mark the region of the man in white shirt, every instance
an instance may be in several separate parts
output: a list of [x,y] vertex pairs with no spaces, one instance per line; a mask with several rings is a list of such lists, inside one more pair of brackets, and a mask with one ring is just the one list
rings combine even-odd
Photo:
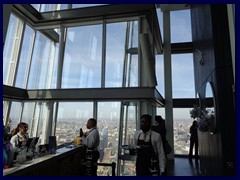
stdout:
[[138,154],[137,152],[136,169],[136,175],[139,176],[148,176],[165,175],[165,170],[166,162],[165,153],[164,153],[162,140],[160,134],[153,131],[151,131],[151,116],[147,114],[145,114],[141,116],[140,122],[141,130],[137,131],[135,134],[135,144],[137,148]]
[[97,148],[98,148],[100,142],[99,133],[96,127],[97,126],[97,122],[96,119],[92,118],[90,118],[87,122],[87,129],[90,129],[84,133],[83,132],[81,128],[80,131],[80,136],[82,139],[82,144],[86,146],[86,159],[90,159],[91,160],[91,164],[92,166],[90,167],[91,171],[89,175],[97,176],[97,162],[99,158],[99,152]]

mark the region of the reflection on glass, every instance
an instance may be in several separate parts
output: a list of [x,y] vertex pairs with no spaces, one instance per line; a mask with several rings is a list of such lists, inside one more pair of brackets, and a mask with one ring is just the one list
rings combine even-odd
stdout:
[[[173,126],[174,140],[174,154],[177,154],[186,155],[189,153],[190,141],[190,136],[189,129],[192,124],[192,120],[190,116],[189,115],[189,108],[174,108],[173,111],[174,122]],[[166,119],[165,120],[166,122]],[[168,131],[167,132],[168,134]]]
[[101,65],[102,55],[102,25],[91,25],[93,26],[88,26],[68,28],[67,35],[63,68],[62,84],[62,88],[96,88],[101,86],[101,71],[102,63]]
[[91,7],[96,6],[107,5],[105,4],[72,4],[72,8],[78,8]]
[[15,85],[17,87],[26,89],[27,78],[28,74],[29,66],[31,59],[31,55],[33,48],[34,34],[34,30],[27,25],[26,26],[24,34],[23,45],[21,51],[18,68],[17,71],[17,75]]
[[[120,107],[121,103],[119,102],[99,102],[98,104],[98,108],[97,112],[98,112],[97,116],[97,120],[98,124],[97,125],[100,135],[100,146],[99,144],[100,157],[99,161],[101,162],[108,163],[117,162],[118,154],[119,129],[120,111]],[[111,173],[112,169],[109,167],[100,166],[99,168],[98,166],[98,175],[101,176],[106,176]]]
[[82,128],[84,132],[87,130],[86,125],[88,119],[93,117],[93,103],[91,102],[60,102],[59,104],[57,117],[56,132],[57,145],[73,141],[75,137],[79,135],[79,129]]
[[131,21],[129,22],[111,23],[107,24],[106,33],[106,68],[105,87],[134,87],[138,86],[138,55],[134,51],[138,46],[138,21]]
[[28,132],[30,137],[31,137],[35,136],[32,134],[32,124],[33,126],[32,122],[34,110],[35,104],[34,102],[25,102],[23,108],[22,120],[21,121],[28,123]]
[[10,128],[11,130],[17,127],[17,126],[20,121],[22,107],[21,102],[12,102],[11,106],[10,113],[9,117],[11,121],[11,126]]
[[55,47],[54,43],[44,36],[44,35],[39,32],[37,32],[35,43],[34,47],[32,60],[29,77],[28,84],[28,89],[50,89],[51,85],[52,77],[52,73],[54,61]]
[[60,10],[61,4],[42,4],[41,3],[40,12],[44,12],[51,11]]
[[21,38],[23,27],[23,22],[18,19],[18,18],[11,14],[9,21],[8,30],[7,29],[6,40],[4,45],[3,56],[3,84],[8,85],[13,85],[15,70],[17,62],[17,59],[19,51],[20,46]]
[[[137,111],[137,102],[124,102],[123,105],[123,116],[122,114],[123,119],[122,142],[122,146],[124,145],[128,145],[128,147],[129,147],[134,144],[134,135],[136,131]],[[134,176],[136,175],[135,168],[135,161],[131,161],[121,160],[120,171],[120,176]],[[125,154],[124,151],[125,150],[121,149],[123,152],[120,154]]]
[[122,87],[123,77],[123,70],[124,56],[125,50],[126,30],[127,24],[126,22],[122,22],[120,23],[115,23],[107,24],[106,31],[106,73],[105,86],[108,87]]

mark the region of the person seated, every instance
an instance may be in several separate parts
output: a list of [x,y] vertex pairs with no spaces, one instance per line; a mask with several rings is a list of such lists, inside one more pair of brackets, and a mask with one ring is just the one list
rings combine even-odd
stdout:
[[28,124],[24,122],[20,122],[17,126],[12,132],[12,136],[10,142],[12,145],[13,150],[16,152],[19,148],[26,147],[27,142],[29,138],[28,133],[27,135],[28,128]]

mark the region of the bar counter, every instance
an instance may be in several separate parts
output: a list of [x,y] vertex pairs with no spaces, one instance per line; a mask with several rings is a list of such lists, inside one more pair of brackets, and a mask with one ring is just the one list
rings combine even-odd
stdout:
[[17,163],[13,164],[13,167],[7,169],[3,169],[3,176],[79,176],[84,175],[85,170],[84,166],[81,165],[81,162],[84,158],[85,152],[85,148],[81,145],[77,147],[65,147],[57,149],[56,153],[54,154],[50,154],[40,157],[35,158],[31,160],[28,160],[23,163]]

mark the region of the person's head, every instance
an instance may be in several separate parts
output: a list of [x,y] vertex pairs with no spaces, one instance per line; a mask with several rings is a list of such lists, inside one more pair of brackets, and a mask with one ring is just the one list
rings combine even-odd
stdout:
[[97,123],[96,119],[92,118],[90,118],[87,122],[87,126],[86,124],[87,129],[92,129],[90,128],[96,127]]
[[193,126],[197,126],[197,124],[198,124],[196,120],[194,120],[192,124]]
[[163,119],[160,115],[156,115],[158,116],[155,116],[155,124],[158,124],[156,125],[162,124],[164,120]]
[[21,134],[26,134],[28,130],[28,124],[24,122],[20,122],[17,126],[18,127],[14,129],[13,135],[17,134],[19,132]]
[[151,127],[151,122],[152,118],[149,114],[145,114],[141,116],[140,123],[140,127],[143,132],[145,132],[149,131],[149,130]]

